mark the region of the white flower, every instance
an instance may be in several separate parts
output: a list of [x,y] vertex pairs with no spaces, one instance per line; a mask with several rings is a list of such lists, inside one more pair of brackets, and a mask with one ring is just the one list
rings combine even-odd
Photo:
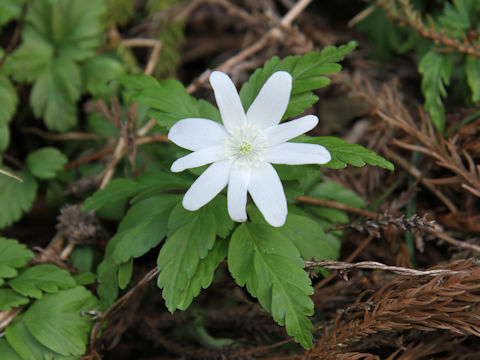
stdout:
[[280,71],[273,74],[266,82],[246,113],[243,108],[234,84],[226,74],[216,71],[210,75],[210,82],[214,92],[224,126],[212,120],[197,118],[182,119],[173,125],[167,137],[174,143],[193,152],[175,161],[171,167],[171,171],[176,172],[212,163],[198,178],[186,193],[183,200],[184,209],[195,211],[209,202],[228,184],[227,199],[229,216],[235,221],[242,222],[247,220],[246,205],[248,192],[268,223],[276,227],[283,226],[287,215],[287,202],[280,179],[271,163],[292,165],[307,164],[323,164],[331,161],[331,154],[321,145],[286,142],[314,128],[318,122],[318,117],[310,115],[278,125],[288,106],[292,85],[292,77],[288,72]]

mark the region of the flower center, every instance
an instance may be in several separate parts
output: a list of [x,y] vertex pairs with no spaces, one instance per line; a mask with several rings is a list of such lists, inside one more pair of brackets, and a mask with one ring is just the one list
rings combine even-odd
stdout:
[[261,130],[251,125],[246,125],[237,128],[232,132],[231,136],[226,138],[224,145],[225,156],[237,166],[242,166],[251,167],[258,166],[263,160],[263,156],[268,145],[268,141],[262,134]]

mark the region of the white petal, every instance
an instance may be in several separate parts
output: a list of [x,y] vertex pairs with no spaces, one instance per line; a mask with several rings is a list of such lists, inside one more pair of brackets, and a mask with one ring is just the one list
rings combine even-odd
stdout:
[[184,196],[182,204],[185,209],[192,211],[197,210],[212,200],[226,185],[228,181],[230,169],[230,164],[227,160],[214,163],[203,172],[191,186]]
[[295,120],[294,120],[274,126],[268,128],[263,131],[262,135],[266,137],[270,146],[276,145],[287,141],[305,133],[312,129],[316,126],[318,122],[318,118],[313,115],[308,115]]
[[222,144],[225,138],[228,134],[222,125],[212,120],[197,118],[187,118],[179,121],[172,126],[168,134],[168,139],[177,145],[183,148],[194,151],[213,146]]
[[224,73],[215,70],[210,77],[210,82],[214,92],[216,100],[225,128],[230,132],[239,126],[243,126],[246,122],[245,117],[245,113],[235,86],[229,76]]
[[172,164],[171,169],[172,172],[180,172],[186,169],[193,168],[201,166],[217,161],[225,159],[225,153],[222,146],[214,146],[196,151],[178,159]]
[[279,71],[273,74],[267,80],[261,89],[258,95],[248,110],[246,116],[248,124],[264,129],[279,124],[287,108],[289,102],[292,85],[292,76],[287,72],[283,71]]
[[249,169],[241,167],[232,167],[230,173],[228,185],[227,197],[228,211],[231,218],[235,221],[239,222],[243,222],[247,220],[246,206],[247,200],[247,192],[248,186],[250,179],[250,173]]
[[287,209],[287,203],[282,184],[273,166],[268,163],[263,163],[258,167],[252,168],[248,190],[251,195],[253,200],[268,223],[275,227],[281,227],[285,222],[288,210]]
[[325,147],[316,144],[294,143],[283,143],[269,148],[267,153],[264,158],[267,162],[278,164],[296,165],[305,164],[323,164],[328,163],[331,159],[330,152]]

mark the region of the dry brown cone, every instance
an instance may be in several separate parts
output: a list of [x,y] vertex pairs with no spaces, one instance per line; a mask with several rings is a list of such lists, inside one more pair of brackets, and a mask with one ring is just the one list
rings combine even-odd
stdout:
[[[480,269],[472,258],[455,262],[445,267],[436,266],[430,269],[446,269],[458,272],[451,275],[437,276],[432,278],[411,276],[398,276],[364,300],[364,295],[360,295],[355,304],[359,309],[364,303],[363,310],[352,313],[345,312],[337,317],[331,329],[328,328],[312,350],[305,353],[304,359],[354,359],[351,355],[357,344],[373,341],[372,337],[393,335],[401,331],[415,329],[421,332],[428,331],[441,331],[455,335],[466,336],[471,335],[480,336],[480,308],[478,304],[480,300]],[[367,356],[358,352],[357,356]]]

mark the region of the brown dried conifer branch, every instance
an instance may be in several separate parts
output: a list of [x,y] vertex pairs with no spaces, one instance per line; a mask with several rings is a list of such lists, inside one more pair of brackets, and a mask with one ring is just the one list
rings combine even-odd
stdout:
[[355,312],[346,312],[338,315],[331,329],[327,329],[313,349],[305,354],[305,359],[319,359],[342,358],[341,355],[350,351],[358,343],[365,342],[367,338],[386,333],[394,334],[400,331],[415,329],[421,331],[446,331],[453,335],[467,336],[471,335],[480,336],[480,308],[478,304],[480,300],[480,269],[472,258],[456,262],[444,267],[437,266],[428,270],[445,270],[455,272],[450,275],[442,275],[431,278],[423,277],[398,276],[367,298],[361,295],[355,303],[355,308],[363,309]]

